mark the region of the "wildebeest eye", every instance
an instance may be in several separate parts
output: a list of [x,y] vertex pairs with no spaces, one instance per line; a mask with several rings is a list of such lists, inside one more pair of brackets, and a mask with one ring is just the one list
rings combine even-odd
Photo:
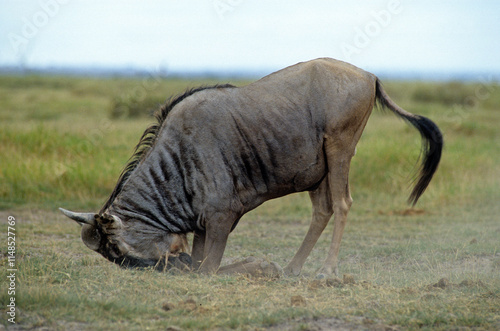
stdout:
[[113,220],[111,219],[106,217],[102,217],[101,220],[101,224],[105,225],[111,222]]

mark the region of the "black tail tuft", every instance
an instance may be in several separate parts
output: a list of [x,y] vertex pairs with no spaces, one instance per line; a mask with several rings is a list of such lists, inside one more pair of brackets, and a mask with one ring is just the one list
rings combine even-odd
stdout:
[[415,205],[419,198],[427,188],[439,164],[442,152],[443,144],[443,137],[437,125],[428,118],[421,116],[416,116],[416,119],[410,122],[420,133],[422,137],[422,146],[423,158],[418,179],[408,200],[410,204]]
[[423,158],[418,177],[414,188],[410,195],[408,202],[414,206],[426,189],[438,167],[442,153],[443,143],[442,133],[434,122],[427,118],[422,116],[412,114],[401,108],[392,101],[383,89],[379,80],[377,78],[376,85],[376,99],[383,108],[387,108],[410,123],[420,132],[422,139],[422,150]]

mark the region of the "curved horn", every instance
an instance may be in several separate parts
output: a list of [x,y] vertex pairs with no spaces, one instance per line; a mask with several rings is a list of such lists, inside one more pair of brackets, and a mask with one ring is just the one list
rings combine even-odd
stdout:
[[97,225],[96,224],[95,215],[98,215],[94,213],[78,213],[69,211],[62,208],[58,209],[66,216],[72,219],[77,222],[81,225],[86,224],[93,226]]

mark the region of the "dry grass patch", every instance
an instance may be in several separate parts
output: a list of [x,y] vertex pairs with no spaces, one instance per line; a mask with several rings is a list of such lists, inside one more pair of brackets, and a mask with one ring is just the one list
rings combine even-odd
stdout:
[[[496,221],[478,222],[479,230],[468,221],[469,215],[423,215],[406,216],[392,215],[373,220],[354,212],[347,230],[341,257],[341,279],[314,279],[315,271],[320,265],[328,247],[331,228],[327,229],[310,258],[301,277],[273,279],[263,277],[235,276],[215,276],[170,272],[165,274],[150,270],[122,270],[86,248],[79,238],[79,227],[55,212],[21,210],[14,213],[19,222],[18,284],[19,324],[22,328],[48,327],[52,329],[155,329],[173,326],[184,330],[213,329],[285,329],[289,330],[343,328],[347,329],[426,328],[447,330],[454,327],[495,328],[498,324],[500,285],[497,262],[500,257],[495,232],[500,230]],[[272,226],[266,215],[278,206],[263,206],[259,218],[254,214],[244,219],[231,237],[224,263],[241,259],[247,254],[279,261],[282,265],[291,258],[307,228],[308,220],[291,221],[289,233],[285,220],[275,221],[281,226]],[[1,294],[2,305],[7,300],[6,293]],[[1,212],[2,226],[7,213]],[[268,229],[261,232],[254,229]]]

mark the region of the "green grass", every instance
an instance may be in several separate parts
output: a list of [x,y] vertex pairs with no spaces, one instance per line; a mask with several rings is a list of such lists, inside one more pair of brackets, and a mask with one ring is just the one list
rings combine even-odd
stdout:
[[[355,284],[318,280],[314,277],[327,252],[332,231],[331,223],[308,259],[301,277],[276,279],[188,274],[162,274],[152,271],[122,270],[86,248],[79,238],[79,227],[55,211],[58,206],[87,211],[98,209],[110,193],[120,172],[145,128],[153,120],[145,116],[112,118],[115,101],[133,102],[164,99],[189,87],[215,82],[171,80],[158,82],[139,79],[88,79],[34,76],[30,77],[0,77],[0,224],[6,233],[8,215],[16,216],[17,272],[16,301],[18,305],[17,322],[22,328],[144,330],[175,326],[185,329],[294,329],[327,328],[333,319],[341,326],[349,328],[381,329],[390,326],[402,329],[500,329],[500,241],[500,152],[500,89],[498,85],[446,84],[402,82],[386,83],[387,92],[405,109],[430,117],[444,132],[445,148],[439,171],[414,211],[409,211],[405,201],[410,191],[409,182],[419,154],[420,138],[417,132],[391,114],[374,111],[360,142],[351,167],[351,187],[354,201],[340,252],[340,273],[354,276]],[[286,265],[299,246],[307,230],[311,209],[306,192],[268,202],[244,217],[229,239],[223,265],[251,255]],[[2,280],[7,276],[7,245],[4,240],[0,250]],[[5,307],[10,297],[3,288],[0,294],[2,324],[8,325]],[[302,296],[306,305],[291,305],[292,296]],[[437,91],[446,91],[442,99]]]

